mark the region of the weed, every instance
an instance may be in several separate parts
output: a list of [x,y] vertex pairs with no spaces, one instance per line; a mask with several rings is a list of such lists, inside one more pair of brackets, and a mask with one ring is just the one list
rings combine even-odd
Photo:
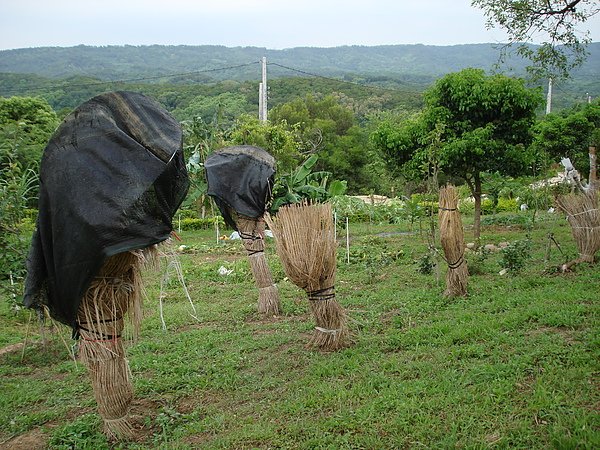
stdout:
[[519,273],[524,267],[527,261],[531,258],[532,244],[531,238],[527,237],[524,239],[517,240],[512,242],[506,247],[501,250],[501,256],[500,267],[507,269],[513,274]]

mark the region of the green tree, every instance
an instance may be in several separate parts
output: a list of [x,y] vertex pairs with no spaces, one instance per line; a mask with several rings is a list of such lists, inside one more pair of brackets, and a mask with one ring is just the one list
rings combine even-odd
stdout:
[[475,200],[474,235],[477,240],[480,234],[482,172],[497,172],[507,175],[516,175],[528,171],[535,159],[527,149],[532,138],[530,130],[535,120],[535,111],[542,100],[539,90],[532,90],[525,87],[523,80],[513,79],[502,75],[486,76],[482,70],[466,69],[460,72],[450,74],[437,81],[425,94],[425,107],[423,112],[396,126],[388,121],[382,123],[372,136],[373,142],[387,157],[391,163],[401,167],[407,176],[430,175],[439,169],[447,176],[458,177],[466,182]]
[[0,168],[5,168],[11,163],[17,163],[21,166],[27,168],[31,167],[37,168],[41,157],[42,151],[58,123],[57,115],[48,103],[43,99],[36,97],[12,97],[10,98],[0,98]]
[[256,117],[248,115],[242,115],[237,120],[229,137],[228,145],[254,145],[262,148],[271,154],[275,159],[277,163],[277,172],[282,173],[290,172],[299,164],[302,159],[302,155],[301,151],[304,145],[298,132],[294,127],[289,127],[285,122],[279,123],[268,122],[262,124]]
[[346,180],[349,193],[371,193],[375,191],[380,192],[381,176],[377,162],[378,154],[369,150],[368,134],[364,127],[359,126],[352,110],[340,103],[341,98],[332,94],[319,99],[314,95],[309,95],[275,107],[270,116],[272,122],[289,124],[290,129],[298,130],[304,153],[317,154],[319,158],[315,168],[319,171],[330,172],[335,178]]
[[589,165],[588,146],[593,145],[598,146],[600,142],[600,100],[596,100],[592,103],[577,106],[568,110],[564,110],[556,114],[549,114],[537,123],[534,129],[534,146],[539,153],[546,156],[548,162],[558,163],[562,157],[568,157],[582,174],[588,173]]
[[[581,30],[581,26],[591,17],[600,11],[600,3],[595,0],[471,0],[472,6],[481,9],[486,14],[488,28],[500,27],[507,32],[509,40],[506,49],[516,46],[517,53],[530,60],[532,65],[527,69],[536,76],[567,78],[571,69],[580,65],[585,61],[587,54],[586,47],[591,41],[590,32]],[[534,39],[539,40],[544,39],[543,44],[537,48],[527,44]]]

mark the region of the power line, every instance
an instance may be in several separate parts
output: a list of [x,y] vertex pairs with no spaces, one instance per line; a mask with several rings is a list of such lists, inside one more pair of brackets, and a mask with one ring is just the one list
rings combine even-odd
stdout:
[[67,87],[70,88],[87,87],[98,86],[122,83],[127,83],[141,81],[146,81],[167,78],[171,78],[205,73],[222,71],[250,66],[255,64],[259,64],[259,60],[253,62],[224,67],[200,70],[188,72],[153,76],[105,81],[98,81],[86,83],[65,84],[49,85],[43,85],[14,88],[3,91],[11,94],[25,92],[29,91],[58,89]]
[[277,63],[271,62],[267,64],[276,66],[292,71],[305,75],[323,79],[339,83],[352,85],[357,86],[364,88],[387,91],[403,93],[414,94],[421,94],[421,92],[415,91],[407,91],[398,89],[388,88],[377,86],[373,86],[351,81],[334,78],[312,73],[303,70],[290,67]]

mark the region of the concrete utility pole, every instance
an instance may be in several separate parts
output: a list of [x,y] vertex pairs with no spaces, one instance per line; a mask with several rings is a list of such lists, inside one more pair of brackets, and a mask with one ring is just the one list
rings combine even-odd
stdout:
[[266,57],[262,57],[262,81],[259,85],[259,120],[264,123],[268,121],[267,104],[267,68]]
[[550,114],[551,112],[552,92],[552,78],[549,79],[547,98],[546,110],[546,114]]

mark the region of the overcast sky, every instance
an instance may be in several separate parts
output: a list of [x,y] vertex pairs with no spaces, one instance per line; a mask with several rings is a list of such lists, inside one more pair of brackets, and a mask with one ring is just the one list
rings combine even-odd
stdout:
[[[415,44],[446,45],[473,43],[496,43],[505,41],[505,34],[499,30],[486,31],[483,13],[470,6],[470,0],[0,0],[0,49],[52,46],[95,45],[196,45],[253,46],[279,49],[303,46],[330,47],[345,45]],[[600,15],[585,25],[591,30],[593,41],[600,41]]]

